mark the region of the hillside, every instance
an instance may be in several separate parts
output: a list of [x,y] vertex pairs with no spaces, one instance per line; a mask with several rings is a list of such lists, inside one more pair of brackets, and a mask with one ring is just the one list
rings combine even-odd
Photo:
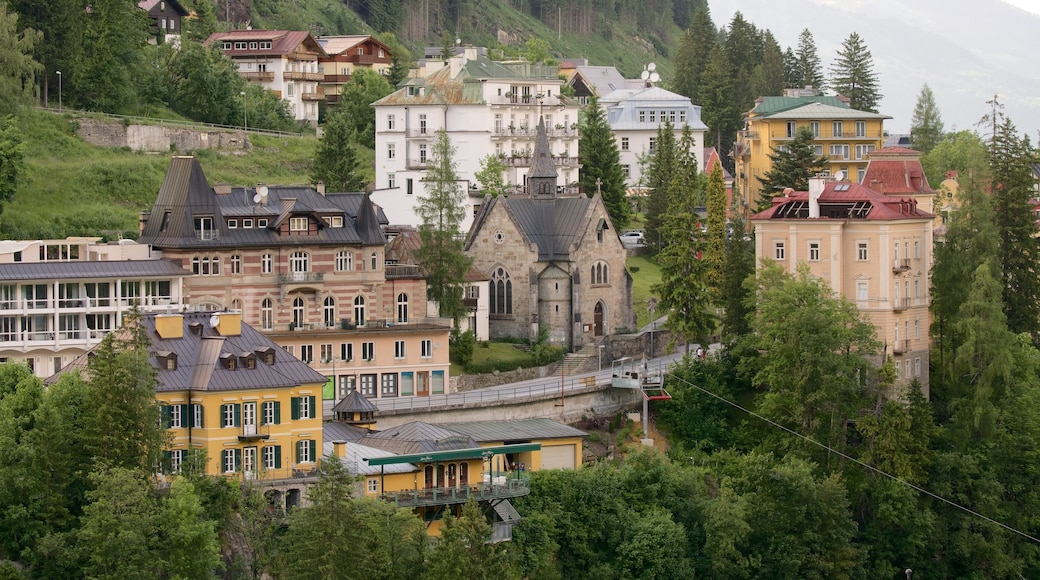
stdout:
[[[137,236],[138,212],[151,207],[168,165],[170,155],[138,153],[123,149],[107,149],[90,145],[75,135],[75,118],[36,111],[21,117],[21,129],[26,138],[27,176],[13,202],[6,205],[0,215],[0,235],[5,239],[29,239],[60,238],[72,235]],[[223,154],[212,151],[197,152],[209,181],[237,184],[251,184],[260,181],[283,184],[307,183],[311,161],[317,142],[314,137],[282,138],[250,136],[253,148],[249,154]],[[370,164],[371,151],[362,153],[366,168]]]

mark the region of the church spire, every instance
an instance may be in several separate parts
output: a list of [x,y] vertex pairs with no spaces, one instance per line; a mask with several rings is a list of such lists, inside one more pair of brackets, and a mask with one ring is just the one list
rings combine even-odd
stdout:
[[528,185],[532,198],[556,198],[557,172],[554,166],[544,123],[544,119],[540,118],[538,123],[536,139],[533,155],[531,169],[528,175]]

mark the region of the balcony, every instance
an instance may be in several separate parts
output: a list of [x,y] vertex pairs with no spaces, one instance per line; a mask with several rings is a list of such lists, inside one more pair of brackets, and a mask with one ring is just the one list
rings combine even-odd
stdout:
[[744,130],[739,132],[739,136],[743,139],[748,140],[753,140],[758,139],[759,134],[758,131]]
[[470,499],[480,502],[496,499],[506,499],[528,495],[530,491],[527,478],[509,479],[500,476],[497,483],[483,483],[465,486],[441,488],[431,488],[385,493],[380,496],[383,500],[394,503],[396,507],[406,507],[411,508],[425,506],[431,506],[466,503]]
[[900,312],[905,310],[910,307],[910,298],[894,298],[893,301],[893,311]]
[[241,73],[243,77],[249,81],[270,82],[274,82],[274,72],[247,72]]
[[301,99],[305,101],[318,101],[323,100],[323,95],[318,92],[305,92],[301,94]]
[[[582,193],[581,187],[576,185],[560,186],[558,185],[556,189],[556,195],[578,195]],[[514,194],[525,195],[529,193],[527,187],[519,185],[515,185],[511,186],[507,186],[507,190],[508,194],[512,195]]]
[[352,75],[348,74],[325,74],[324,77],[323,82],[333,84],[345,84],[351,82]]
[[241,442],[264,440],[269,439],[269,425],[243,424],[237,438]]
[[[527,167],[531,166],[533,158],[529,156],[512,156],[510,157],[501,157],[500,159],[505,166],[510,167]],[[569,156],[552,156],[552,162],[554,167],[581,167],[580,158]]]
[[893,265],[892,269],[894,273],[904,272],[911,268],[909,258],[905,258],[901,259],[897,258],[893,260]]
[[310,72],[286,71],[283,74],[283,80],[310,81],[316,81],[320,82],[325,80],[325,74],[318,72]]
[[385,277],[387,280],[400,279],[417,279],[422,278],[422,274],[418,265],[408,265],[386,264],[385,267]]
[[278,283],[281,285],[307,283],[320,283],[324,281],[324,272],[291,272],[289,273],[282,273],[278,274]]
[[476,310],[478,306],[478,298],[463,298],[462,303],[463,307],[469,310]]
[[908,339],[904,340],[897,340],[893,342],[892,349],[893,354],[898,355],[910,352],[912,350],[910,344],[911,340]]
[[355,54],[347,55],[347,62],[351,62],[359,64],[370,65],[380,63],[389,64],[393,61],[387,56],[381,56],[365,54],[361,55]]
[[428,160],[424,159],[414,160],[410,159],[406,161],[406,168],[414,170],[422,170],[428,168]]
[[407,136],[410,138],[432,138],[435,131],[432,131],[427,128],[420,128],[418,129],[409,129],[407,132]]

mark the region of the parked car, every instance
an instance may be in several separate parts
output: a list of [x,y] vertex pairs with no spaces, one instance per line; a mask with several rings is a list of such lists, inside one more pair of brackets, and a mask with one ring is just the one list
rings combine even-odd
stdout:
[[620,238],[624,245],[642,245],[645,243],[644,232],[640,231],[632,230],[631,231],[627,231],[620,235]]

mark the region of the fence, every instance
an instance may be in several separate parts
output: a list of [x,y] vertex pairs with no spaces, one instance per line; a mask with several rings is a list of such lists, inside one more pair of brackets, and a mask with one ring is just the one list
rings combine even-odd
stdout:
[[237,131],[243,131],[248,134],[278,137],[303,137],[303,132],[290,132],[259,129],[251,127],[247,129],[241,126],[227,125],[165,119],[87,111],[64,108],[60,110],[53,107],[39,107],[40,110],[57,114],[71,114],[89,117],[101,117],[152,125],[180,127],[190,129],[213,129]]

